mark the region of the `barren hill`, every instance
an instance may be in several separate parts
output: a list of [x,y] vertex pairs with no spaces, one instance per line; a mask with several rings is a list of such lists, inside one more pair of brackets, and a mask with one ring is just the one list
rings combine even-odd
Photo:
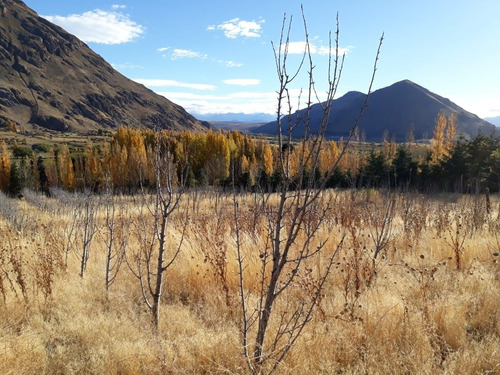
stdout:
[[176,130],[206,130],[206,126],[186,112],[183,108],[137,83],[130,80],[115,70],[102,58],[81,41],[61,28],[40,17],[20,0],[0,0],[0,127],[6,126],[8,119],[28,130],[40,130],[47,129],[80,133],[98,130],[108,130],[123,125],[134,127],[160,128]]

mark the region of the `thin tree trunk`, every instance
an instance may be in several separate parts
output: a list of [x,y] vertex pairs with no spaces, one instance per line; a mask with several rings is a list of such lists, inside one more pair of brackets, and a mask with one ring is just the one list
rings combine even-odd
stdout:
[[[158,329],[160,320],[160,309],[163,284],[164,272],[165,244],[166,230],[168,222],[168,218],[163,216],[161,219],[159,238],[159,245],[157,263],[155,290],[153,296],[152,320],[154,325],[155,329]],[[164,207],[164,212],[168,212],[168,207]]]

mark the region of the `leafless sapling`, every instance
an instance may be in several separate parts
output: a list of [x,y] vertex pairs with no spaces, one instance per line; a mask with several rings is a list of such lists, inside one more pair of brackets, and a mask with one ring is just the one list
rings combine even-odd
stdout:
[[[105,216],[104,229],[100,232],[105,248],[106,254],[105,281],[106,291],[109,291],[110,287],[115,281],[124,258],[125,250],[128,242],[129,232],[129,222],[123,213],[123,206],[118,204],[117,200],[118,198],[113,192],[111,172],[109,170],[105,172],[105,189],[104,202]],[[119,211],[117,213],[117,207]]]
[[169,246],[167,242],[167,231],[172,215],[179,207],[184,190],[185,176],[184,171],[178,172],[173,159],[173,154],[167,139],[157,130],[154,135],[154,143],[151,155],[152,181],[152,190],[148,193],[145,186],[142,187],[140,212],[136,225],[140,248],[132,258],[126,255],[126,260],[130,268],[139,281],[144,301],[151,312],[153,327],[158,330],[160,322],[160,310],[164,284],[167,270],[174,262],[181,251],[188,220],[188,212],[185,213],[185,219],[180,240],[176,245]]
[[[332,269],[335,256],[342,247],[345,235],[340,235],[329,248],[328,238],[319,238],[319,232],[326,214],[332,209],[333,198],[326,189],[326,182],[333,173],[356,131],[367,102],[361,107],[359,115],[336,160],[329,168],[322,182],[316,181],[314,177],[319,169],[321,151],[324,147],[333,100],[338,88],[345,56],[340,56],[338,16],[335,43],[333,47],[330,34],[330,49],[327,79],[328,87],[325,101],[320,103],[315,83],[314,66],[305,17],[302,8],[302,16],[305,38],[305,49],[297,68],[292,73],[288,69],[291,23],[284,16],[279,46],[273,46],[279,84],[277,110],[277,130],[278,162],[282,180],[274,199],[264,199],[264,215],[267,221],[266,245],[259,254],[261,261],[259,287],[256,306],[249,306],[248,292],[245,288],[245,258],[241,251],[239,237],[237,239],[242,316],[242,341],[248,366],[253,373],[273,372],[284,358],[312,318],[314,309],[320,299],[326,280]],[[317,271],[316,287],[313,295],[293,303],[287,296],[296,280],[311,269],[312,262],[328,250],[327,260]],[[308,82],[305,92],[306,97],[305,109],[300,116],[292,114],[292,100],[290,88],[306,65]],[[311,117],[312,103],[319,102],[323,114],[314,132]],[[380,41],[367,99],[371,90],[383,36]],[[237,197],[235,193],[234,203],[236,228],[239,229]],[[288,307],[273,315],[280,298]],[[293,141],[300,131],[300,142]],[[274,315],[276,323],[269,325]],[[255,334],[255,339],[251,340],[251,334]]]

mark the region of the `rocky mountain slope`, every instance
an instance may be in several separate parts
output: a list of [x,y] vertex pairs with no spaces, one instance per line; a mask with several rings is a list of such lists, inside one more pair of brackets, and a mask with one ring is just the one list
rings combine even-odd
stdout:
[[141,127],[199,131],[206,130],[206,125],[196,119],[179,106],[139,84],[130,80],[119,73],[84,43],[61,28],[40,17],[20,0],[0,0],[0,127],[14,123],[30,131],[42,131],[46,129],[79,133],[100,130],[110,130],[119,126]]

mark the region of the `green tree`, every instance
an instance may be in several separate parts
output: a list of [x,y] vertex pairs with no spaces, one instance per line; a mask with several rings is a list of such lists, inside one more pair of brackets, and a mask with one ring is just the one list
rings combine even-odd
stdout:
[[[487,187],[490,188],[490,192],[498,191],[498,179],[500,159],[499,157],[500,149],[500,139],[490,136],[479,135],[471,141],[468,146],[468,166],[470,173],[470,182],[469,182],[472,192],[478,193]],[[491,180],[494,183],[490,184]]]
[[13,196],[16,196],[20,194],[23,187],[23,183],[21,173],[18,165],[15,161],[11,166],[10,173],[9,193]]
[[389,166],[387,161],[383,153],[378,151],[372,150],[368,156],[366,163],[362,168],[361,173],[365,186],[374,187],[380,187],[388,184],[389,180]]
[[417,170],[417,163],[413,159],[409,151],[406,146],[402,145],[397,148],[396,154],[394,159],[393,159],[391,167],[392,179],[393,185],[399,188],[407,190],[415,181]]
[[37,160],[36,165],[38,170],[39,178],[39,183],[40,189],[43,193],[48,194],[49,194],[49,183],[42,157],[40,155]]

